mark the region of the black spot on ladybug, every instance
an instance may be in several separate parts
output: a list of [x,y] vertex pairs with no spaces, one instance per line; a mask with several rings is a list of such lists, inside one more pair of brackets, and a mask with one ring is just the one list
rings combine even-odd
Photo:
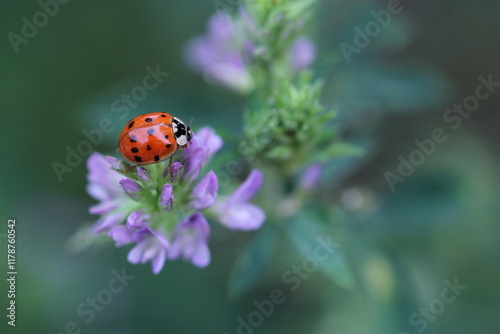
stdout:
[[133,120],[130,124],[129,122],[128,128],[130,129],[132,126],[133,128],[134,122]]
[[147,131],[148,135],[152,135],[154,133],[154,129],[150,129]]
[[178,138],[182,136],[185,136],[187,134],[185,126],[182,124],[178,124],[178,126],[177,130],[174,134],[176,138]]
[[142,161],[141,157],[137,156],[134,157],[136,162],[142,162]]
[[159,161],[160,158],[159,155],[155,155],[154,158],[155,161]]
[[167,149],[168,148],[172,147],[171,146],[170,142],[169,144],[166,144]]
[[167,140],[169,137],[168,133],[167,135],[164,136]]
[[166,117],[166,115],[162,114],[161,113],[161,117]]
[[133,153],[137,153],[139,151],[138,148],[134,148],[136,147],[132,148],[131,150]]
[[147,146],[147,149],[148,151],[152,149],[151,148],[148,144]]
[[146,122],[151,122],[152,120],[152,119],[148,117],[148,118],[145,119]]
[[137,142],[136,137],[134,135],[130,135],[130,142],[135,143],[133,142]]

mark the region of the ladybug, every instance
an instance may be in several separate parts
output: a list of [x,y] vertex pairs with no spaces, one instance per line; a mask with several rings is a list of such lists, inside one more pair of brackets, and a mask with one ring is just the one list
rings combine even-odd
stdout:
[[144,165],[156,163],[171,158],[176,151],[188,147],[193,135],[190,127],[185,125],[181,120],[166,113],[160,112],[141,115],[134,118],[125,125],[119,136],[118,151],[126,160],[136,164]]

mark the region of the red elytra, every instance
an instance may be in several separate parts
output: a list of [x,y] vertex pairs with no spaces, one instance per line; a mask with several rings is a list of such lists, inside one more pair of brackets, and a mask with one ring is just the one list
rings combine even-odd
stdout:
[[141,115],[134,118],[125,125],[119,136],[118,151],[127,161],[141,165],[157,163],[165,160],[169,158],[179,149],[187,147],[188,143],[192,136],[190,128],[185,126],[183,122],[167,113],[163,112],[158,112]]

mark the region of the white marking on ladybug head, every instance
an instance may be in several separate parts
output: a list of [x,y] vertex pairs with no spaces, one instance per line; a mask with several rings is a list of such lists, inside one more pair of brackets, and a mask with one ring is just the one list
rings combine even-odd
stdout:
[[175,138],[178,146],[184,146],[190,141],[192,137],[192,133],[189,127],[186,127],[186,126],[181,120],[176,117],[174,117],[172,121],[172,127],[174,135]]

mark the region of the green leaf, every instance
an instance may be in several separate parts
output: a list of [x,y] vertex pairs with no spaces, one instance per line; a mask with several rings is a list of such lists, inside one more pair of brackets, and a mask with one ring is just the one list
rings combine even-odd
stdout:
[[293,155],[293,150],[291,147],[285,146],[276,146],[266,153],[266,157],[272,159],[276,159],[285,160],[290,159]]
[[[340,286],[347,289],[354,289],[355,283],[352,272],[348,267],[343,255],[338,245],[329,246],[330,235],[324,228],[314,221],[315,218],[303,215],[291,222],[287,229],[288,236],[292,244],[302,256],[314,258],[318,264],[318,269],[323,272],[326,276],[334,281]],[[321,258],[315,255],[317,248],[323,248],[323,252],[330,256],[323,255],[327,258]]]
[[92,225],[86,225],[78,230],[66,243],[66,250],[70,253],[77,253],[90,249],[88,248],[103,246],[111,243],[112,239],[108,238],[106,234],[101,234],[97,235],[91,231]]
[[302,0],[300,1],[296,1],[288,4],[286,9],[287,19],[291,20],[295,20],[305,16],[312,6],[316,1],[317,0]]
[[228,293],[230,297],[237,298],[249,290],[256,282],[266,268],[272,256],[277,235],[276,227],[266,224],[246,247],[246,248],[235,264],[230,275],[228,283]]
[[339,142],[331,145],[321,152],[319,153],[318,160],[323,161],[329,160],[334,158],[346,156],[354,156],[359,157],[363,156],[365,152],[364,149],[357,145],[349,143],[343,142]]

